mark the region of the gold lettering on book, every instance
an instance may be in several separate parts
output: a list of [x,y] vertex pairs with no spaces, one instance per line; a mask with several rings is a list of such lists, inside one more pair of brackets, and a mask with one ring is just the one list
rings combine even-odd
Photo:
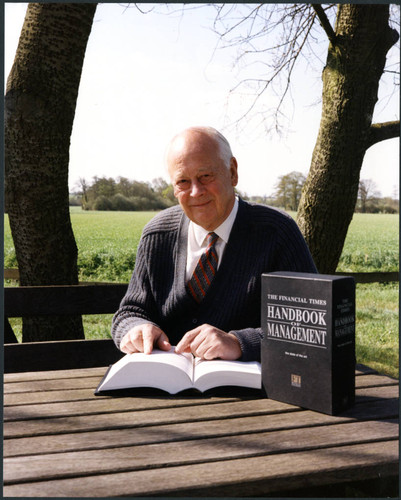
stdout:
[[326,347],[327,337],[327,329],[326,316],[327,312],[323,310],[300,307],[293,307],[268,303],[266,308],[267,314],[266,333],[267,337],[315,346]]

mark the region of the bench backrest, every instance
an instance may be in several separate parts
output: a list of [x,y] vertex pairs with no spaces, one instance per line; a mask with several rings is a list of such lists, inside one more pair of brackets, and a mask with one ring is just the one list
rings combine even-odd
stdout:
[[60,315],[71,315],[110,314],[116,311],[127,288],[127,284],[101,284],[97,285],[70,285],[48,286],[4,287],[4,309],[6,317],[20,317],[37,316]]
[[4,344],[4,373],[13,373],[34,371],[65,370],[79,368],[106,367],[118,361],[124,354],[117,349],[112,339],[100,339],[98,340],[79,340],[44,342],[24,343]]
[[4,287],[5,342],[14,342],[4,344],[4,373],[42,370],[40,371],[107,366],[115,362],[123,355],[115,346],[111,339],[91,340],[81,340],[25,343],[19,344],[12,339],[13,333],[6,318],[17,317],[63,315],[111,314],[116,311],[127,288],[127,284],[97,284],[95,285],[73,285],[22,287]]

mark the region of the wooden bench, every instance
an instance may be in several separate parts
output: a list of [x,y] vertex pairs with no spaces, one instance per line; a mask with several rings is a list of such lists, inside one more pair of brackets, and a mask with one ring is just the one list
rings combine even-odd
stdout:
[[83,368],[106,366],[115,362],[122,356],[121,352],[116,348],[112,339],[90,340],[81,340],[23,343],[19,344],[7,318],[18,317],[64,315],[112,314],[117,310],[120,302],[127,288],[127,284],[86,284],[84,285],[74,285],[19,287],[4,287],[4,294],[4,369],[5,373],[44,370]]
[[71,498],[148,497],[159,498],[182,497],[215,498],[219,497],[264,498],[399,498],[398,483],[398,381],[377,374],[365,367],[358,366],[356,373],[356,406],[339,416],[325,415],[262,397],[207,396],[189,395],[162,396],[149,394],[129,397],[95,396],[94,391],[105,372],[105,368],[94,368],[6,374],[4,378],[4,423],[3,434],[4,498],[58,497]]
[[[344,276],[350,276],[354,278],[356,283],[375,283],[377,282],[382,283],[395,282],[399,282],[399,271],[388,272],[337,272],[333,274]],[[4,279],[19,281],[19,268],[4,268]]]
[[[398,382],[361,367],[357,368],[357,395],[355,407],[340,416],[332,417],[264,398],[219,397],[213,398],[194,396],[117,398],[94,395],[94,390],[104,373],[105,367],[123,356],[109,339],[5,344],[4,448],[5,497],[53,497],[58,493],[66,497],[161,496],[324,497],[372,496],[383,497],[398,497]],[[83,286],[5,288],[5,316],[14,317],[44,314],[95,314],[114,313],[128,285],[91,285]],[[120,456],[125,460],[122,470]]]

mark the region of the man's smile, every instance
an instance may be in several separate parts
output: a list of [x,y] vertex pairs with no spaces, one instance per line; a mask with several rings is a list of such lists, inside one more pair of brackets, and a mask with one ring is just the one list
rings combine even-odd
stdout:
[[198,202],[190,205],[191,208],[200,208],[204,207],[208,205],[213,201],[211,200],[207,200],[209,201],[202,202]]

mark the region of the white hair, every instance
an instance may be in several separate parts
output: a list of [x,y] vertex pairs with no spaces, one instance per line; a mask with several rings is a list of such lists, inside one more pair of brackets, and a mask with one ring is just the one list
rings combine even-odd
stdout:
[[206,127],[192,127],[191,130],[198,131],[205,134],[213,140],[214,140],[218,143],[221,155],[228,168],[230,167],[230,161],[233,156],[232,152],[231,147],[228,141],[216,128],[210,127],[204,126]]
[[175,140],[182,136],[186,133],[190,131],[201,133],[207,136],[218,144],[222,160],[223,160],[228,169],[230,167],[230,163],[233,156],[232,152],[231,147],[227,139],[216,129],[212,127],[208,126],[194,126],[186,129],[176,135],[171,141],[167,149],[167,152]]

